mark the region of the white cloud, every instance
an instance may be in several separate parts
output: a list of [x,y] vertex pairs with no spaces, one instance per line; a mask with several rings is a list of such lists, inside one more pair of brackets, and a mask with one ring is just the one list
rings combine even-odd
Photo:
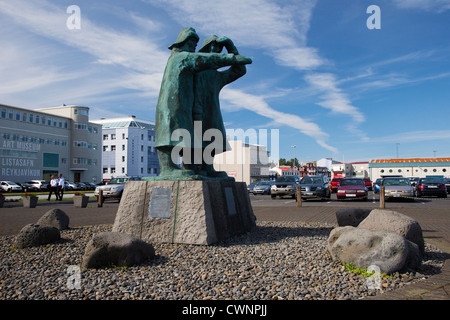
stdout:
[[447,141],[450,139],[450,130],[420,130],[416,131],[405,132],[397,134],[388,136],[375,137],[371,139],[370,142],[394,143],[414,143],[426,141],[444,140]]
[[321,97],[322,101],[317,103],[319,105],[330,110],[334,113],[347,115],[351,117],[353,121],[359,124],[365,121],[365,117],[359,110],[359,109],[352,105],[346,94],[342,90],[337,87],[337,81],[334,75],[329,73],[316,73],[305,76],[305,80],[311,84],[315,89],[323,93]]
[[276,3],[265,0],[239,0],[217,1],[189,0],[146,0],[151,3],[162,7],[181,24],[195,27],[197,32],[208,35],[213,34],[228,36],[235,42],[238,48],[242,45],[249,47],[263,50],[263,53],[270,55],[279,65],[293,67],[299,70],[309,70],[323,64],[327,61],[319,56],[316,49],[307,47],[306,40],[312,11],[316,3],[316,0],[285,1]]
[[443,12],[450,9],[450,0],[394,0],[394,2],[399,8],[412,9],[416,9],[430,11],[439,12],[437,13]]
[[[158,96],[165,64],[170,53],[165,46],[161,48],[155,39],[161,40],[159,25],[134,13],[121,12],[121,17],[133,23],[129,32],[118,31],[108,26],[100,26],[89,19],[89,11],[81,9],[81,30],[69,30],[66,26],[66,20],[69,16],[64,5],[55,5],[47,1],[37,0],[33,2],[18,0],[14,2],[2,2],[0,9],[0,26],[4,32],[0,36],[0,40],[4,44],[0,53],[0,75],[0,100],[4,103],[33,109],[51,106],[57,106],[63,103],[89,105],[92,110],[91,114],[105,112],[101,117],[116,116],[120,111],[128,115],[139,103],[139,97],[143,100],[141,105],[148,105],[149,109],[155,106],[150,101]],[[127,107],[116,105],[123,101],[137,101]],[[109,104],[116,106],[114,110],[110,108],[96,109]],[[132,33],[134,25],[140,32]]]
[[322,131],[320,127],[316,124],[308,121],[296,115],[281,112],[273,109],[267,103],[262,97],[249,94],[239,90],[226,88],[221,92],[221,97],[228,102],[237,106],[254,112],[260,115],[270,119],[279,124],[291,127],[292,128],[297,129],[302,133],[313,138],[318,144],[334,153],[338,152],[336,148],[327,144],[326,141],[329,135]]

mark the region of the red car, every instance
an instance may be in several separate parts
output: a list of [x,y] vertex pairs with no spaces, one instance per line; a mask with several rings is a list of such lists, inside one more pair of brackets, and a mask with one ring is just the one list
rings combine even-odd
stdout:
[[350,199],[360,199],[367,200],[368,195],[368,191],[366,186],[364,180],[360,178],[346,178],[342,180],[337,191],[337,200]]
[[344,178],[334,178],[331,180],[330,187],[331,191],[333,192],[337,192],[338,188],[340,184],[343,179]]
[[371,182],[370,178],[363,178],[363,179],[368,190],[372,190],[373,188],[372,182]]

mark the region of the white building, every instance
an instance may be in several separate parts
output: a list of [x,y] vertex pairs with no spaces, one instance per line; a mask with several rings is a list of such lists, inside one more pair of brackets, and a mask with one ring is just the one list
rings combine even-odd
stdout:
[[411,158],[409,159],[385,159],[371,160],[369,164],[370,176],[373,182],[374,181],[379,178],[390,176],[411,177],[425,177],[429,176],[450,177],[450,158]]
[[155,176],[159,175],[159,163],[157,153],[155,146],[155,123],[147,120],[138,119],[133,115],[128,117],[103,119],[92,121],[102,126],[102,130],[101,134],[102,140],[102,166],[103,180],[109,180],[114,177],[129,176],[137,176],[142,177]]
[[66,181],[98,183],[101,179],[101,126],[89,121],[89,108],[84,106],[64,106],[34,110],[5,105],[0,105],[0,157],[1,163],[0,180],[7,180],[17,182],[25,182],[31,180],[50,180],[50,176],[60,173],[65,177]]
[[229,141],[232,150],[219,154],[214,157],[214,170],[227,172],[228,176],[234,177],[237,182],[245,182],[248,184],[255,181],[264,180],[268,180],[270,177],[269,168],[270,170],[269,155],[266,146],[246,143],[239,141]]
[[331,164],[332,177],[340,178],[347,177],[353,177],[364,178],[369,177],[369,162],[360,162],[344,163],[339,162]]

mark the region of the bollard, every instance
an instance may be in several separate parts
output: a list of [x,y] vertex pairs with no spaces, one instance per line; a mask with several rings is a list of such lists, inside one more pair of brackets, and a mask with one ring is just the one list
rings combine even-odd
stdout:
[[301,192],[301,187],[299,186],[297,186],[297,207],[302,207]]
[[98,199],[97,197],[98,203],[98,207],[102,207],[103,205],[103,200],[104,202],[103,195],[103,190],[99,190]]
[[384,186],[380,186],[380,209],[384,209],[385,207],[385,188]]

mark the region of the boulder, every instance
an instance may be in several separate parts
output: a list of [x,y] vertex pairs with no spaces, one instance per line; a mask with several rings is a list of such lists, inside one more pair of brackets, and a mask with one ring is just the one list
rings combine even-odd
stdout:
[[86,247],[82,263],[82,267],[87,268],[120,267],[128,267],[141,264],[147,260],[153,258],[155,254],[153,246],[131,235],[118,232],[102,232],[92,238],[88,243]]
[[338,225],[341,226],[350,226],[357,227],[361,221],[362,221],[369,215],[372,210],[372,209],[349,208],[343,208],[345,209],[340,209],[336,211],[336,216]]
[[51,210],[46,213],[38,220],[37,224],[43,226],[49,226],[58,228],[60,230],[64,230],[69,228],[69,221],[70,221],[69,217],[66,213],[59,209],[56,208]]
[[376,231],[381,230],[392,231],[404,237],[418,246],[422,255],[424,252],[424,240],[421,227],[417,221],[407,216],[397,212],[389,210],[375,209],[360,223],[358,227]]
[[24,226],[16,237],[15,242],[15,247],[20,249],[29,247],[33,247],[51,243],[55,242],[61,239],[60,236],[60,232],[58,228],[49,226],[43,226],[36,224],[29,224]]
[[344,227],[338,227],[332,230],[327,241],[327,250],[330,254],[333,260],[345,263],[351,263],[355,265],[359,268],[367,268],[372,265],[379,266],[381,273],[389,274],[401,270],[413,269],[419,266],[421,262],[421,256],[417,245],[407,240],[395,232],[387,231],[375,231],[358,227],[346,226]]

